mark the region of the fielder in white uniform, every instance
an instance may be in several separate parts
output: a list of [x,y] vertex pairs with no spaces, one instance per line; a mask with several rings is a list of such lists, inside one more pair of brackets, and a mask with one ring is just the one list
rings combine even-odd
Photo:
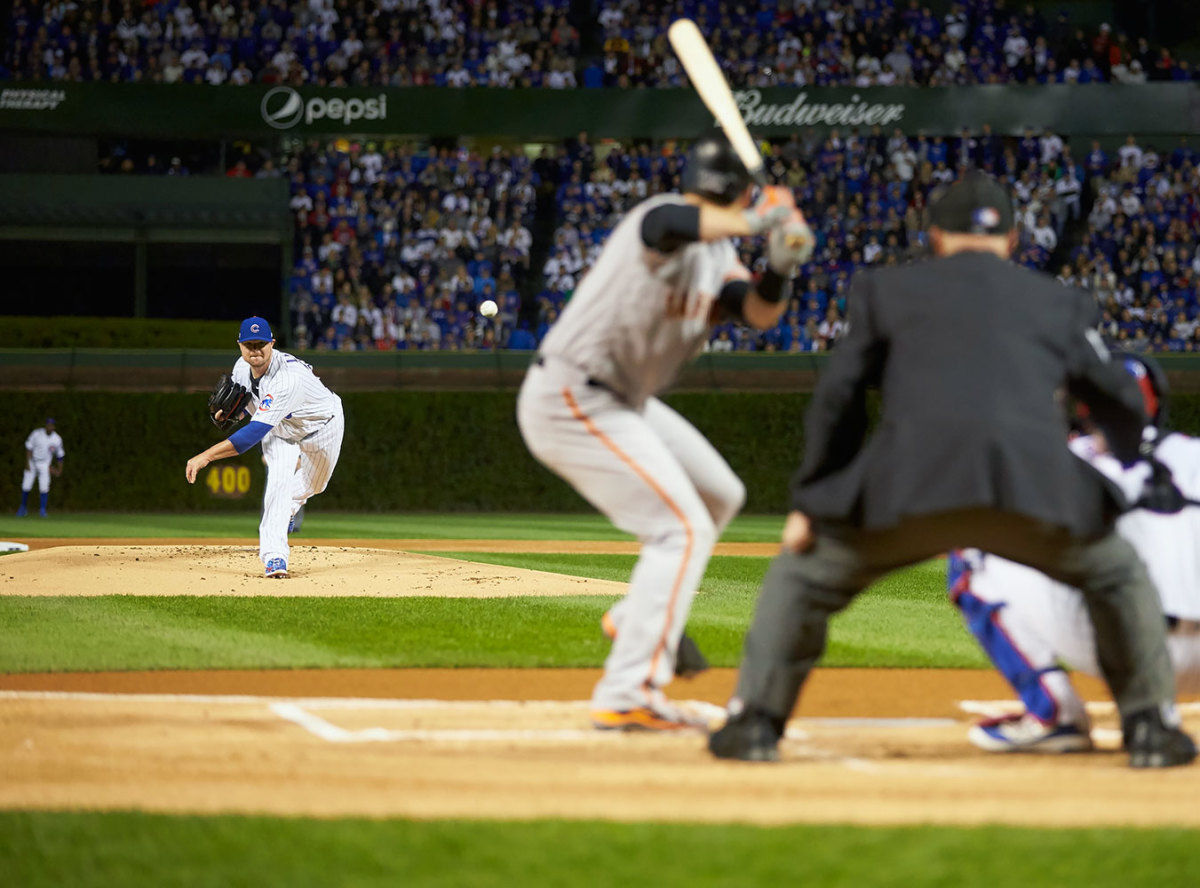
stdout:
[[[1015,690],[1026,709],[1023,714],[982,722],[968,733],[973,744],[990,751],[1072,752],[1091,749],[1090,726],[1083,702],[1074,689],[1063,666],[1100,676],[1092,627],[1079,592],[1025,566],[974,549],[951,554],[949,577],[951,597],[987,654]],[[1168,628],[1168,646],[1180,693],[1200,693],[1200,508],[1190,505],[1170,515],[1136,507],[1118,519],[1117,530],[1136,548],[1158,590]],[[1095,433],[1075,438],[1069,447],[1120,487],[1131,504],[1141,500],[1151,481],[1153,470],[1145,461],[1126,468],[1108,452],[1102,435]],[[1187,500],[1200,501],[1200,440],[1180,434],[1157,436],[1153,456],[1169,470],[1176,488]],[[1161,420],[1165,378],[1145,372],[1146,358],[1125,357],[1126,366],[1142,386],[1152,426]],[[1150,379],[1164,379],[1155,386]]]
[[[744,502],[744,486],[712,445],[684,418],[655,397],[704,346],[714,320],[732,317],[763,330],[774,325],[788,304],[790,274],[811,249],[811,234],[786,191],[771,189],[750,209],[750,180],[723,134],[715,132],[696,141],[688,163],[683,195],[663,195],[642,203],[624,217],[545,339],[521,389],[517,409],[518,424],[531,454],[569,483],[619,528],[636,535],[642,544],[626,597],[605,616],[605,629],[614,642],[592,700],[591,722],[599,729],[670,730],[703,726],[671,704],[661,691],[672,679],[678,648],[693,598],[717,539]],[[768,232],[769,270],[754,284],[728,238]]]
[[242,322],[238,340],[242,357],[233,367],[232,378],[252,392],[246,413],[252,420],[225,440],[187,460],[186,479],[193,484],[201,470],[213,461],[240,454],[261,441],[267,475],[263,513],[260,525],[260,557],[265,566],[267,577],[287,577],[291,521],[309,498],[325,490],[339,458],[344,429],[344,420],[341,399],[321,382],[310,365],[289,354],[274,349],[274,340],[267,320],[255,316]]
[[60,476],[65,455],[62,439],[56,430],[56,421],[52,418],[47,418],[44,428],[37,428],[30,433],[25,442],[25,465],[22,481],[22,491],[17,516],[22,518],[28,514],[28,499],[36,477],[40,493],[39,512],[40,517],[46,517],[51,475]]

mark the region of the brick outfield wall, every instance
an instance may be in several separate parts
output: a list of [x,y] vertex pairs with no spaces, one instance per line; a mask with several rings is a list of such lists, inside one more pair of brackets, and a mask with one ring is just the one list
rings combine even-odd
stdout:
[[[317,508],[352,511],[587,511],[590,506],[528,455],[515,423],[515,392],[353,392],[342,394],[348,421],[340,464]],[[200,511],[259,509],[264,473],[259,448],[216,466],[247,466],[251,475],[250,489],[240,500],[215,497],[201,482],[189,487],[183,475],[185,461],[222,437],[205,414],[206,397],[201,393],[6,392],[9,407],[0,418],[0,488],[15,510],[24,455],[23,441],[49,414],[55,417],[67,451],[67,472],[52,484],[52,507],[57,510]],[[802,418],[808,394],[745,393],[679,393],[666,399],[710,438],[748,487],[747,512],[780,513],[786,509],[786,487],[803,449]],[[1171,425],[1178,430],[1200,435],[1200,395],[1178,394],[1172,399]]]

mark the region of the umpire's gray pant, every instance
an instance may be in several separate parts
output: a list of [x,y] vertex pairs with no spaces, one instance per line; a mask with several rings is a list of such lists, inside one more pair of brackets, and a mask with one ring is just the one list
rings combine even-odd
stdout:
[[1165,625],[1156,591],[1133,547],[1113,532],[1088,541],[1072,537],[1067,530],[1020,515],[987,509],[972,509],[906,519],[896,527],[876,532],[836,528],[818,529],[814,546],[802,554],[783,552],[770,565],[747,638],[733,706],[759,709],[779,721],[791,715],[804,680],[824,651],[829,617],[847,606],[858,593],[883,574],[957,548],[978,548],[1030,566],[1082,591],[1095,630],[1099,665],[1122,716],[1175,699],[1174,679],[1165,640]]

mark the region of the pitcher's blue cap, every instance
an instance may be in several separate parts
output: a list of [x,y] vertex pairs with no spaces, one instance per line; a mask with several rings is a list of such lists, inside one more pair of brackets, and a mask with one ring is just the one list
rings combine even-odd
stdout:
[[255,316],[248,318],[242,322],[237,342],[256,341],[268,342],[274,339],[268,322],[263,318]]

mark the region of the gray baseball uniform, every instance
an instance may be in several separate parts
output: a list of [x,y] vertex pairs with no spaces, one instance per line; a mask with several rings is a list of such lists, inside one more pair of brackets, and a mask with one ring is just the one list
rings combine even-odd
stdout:
[[715,542],[744,502],[744,486],[717,451],[690,423],[655,397],[705,345],[714,302],[726,281],[749,278],[730,241],[694,242],[665,255],[644,246],[640,230],[645,213],[665,203],[684,203],[678,195],[663,195],[641,203],[621,221],[542,344],[539,359],[527,374],[518,399],[517,420],[530,453],[568,482],[619,528],[637,536],[643,545],[626,596],[609,613],[617,635],[592,699],[594,710],[621,711],[666,705],[661,689],[671,681],[678,643]]

